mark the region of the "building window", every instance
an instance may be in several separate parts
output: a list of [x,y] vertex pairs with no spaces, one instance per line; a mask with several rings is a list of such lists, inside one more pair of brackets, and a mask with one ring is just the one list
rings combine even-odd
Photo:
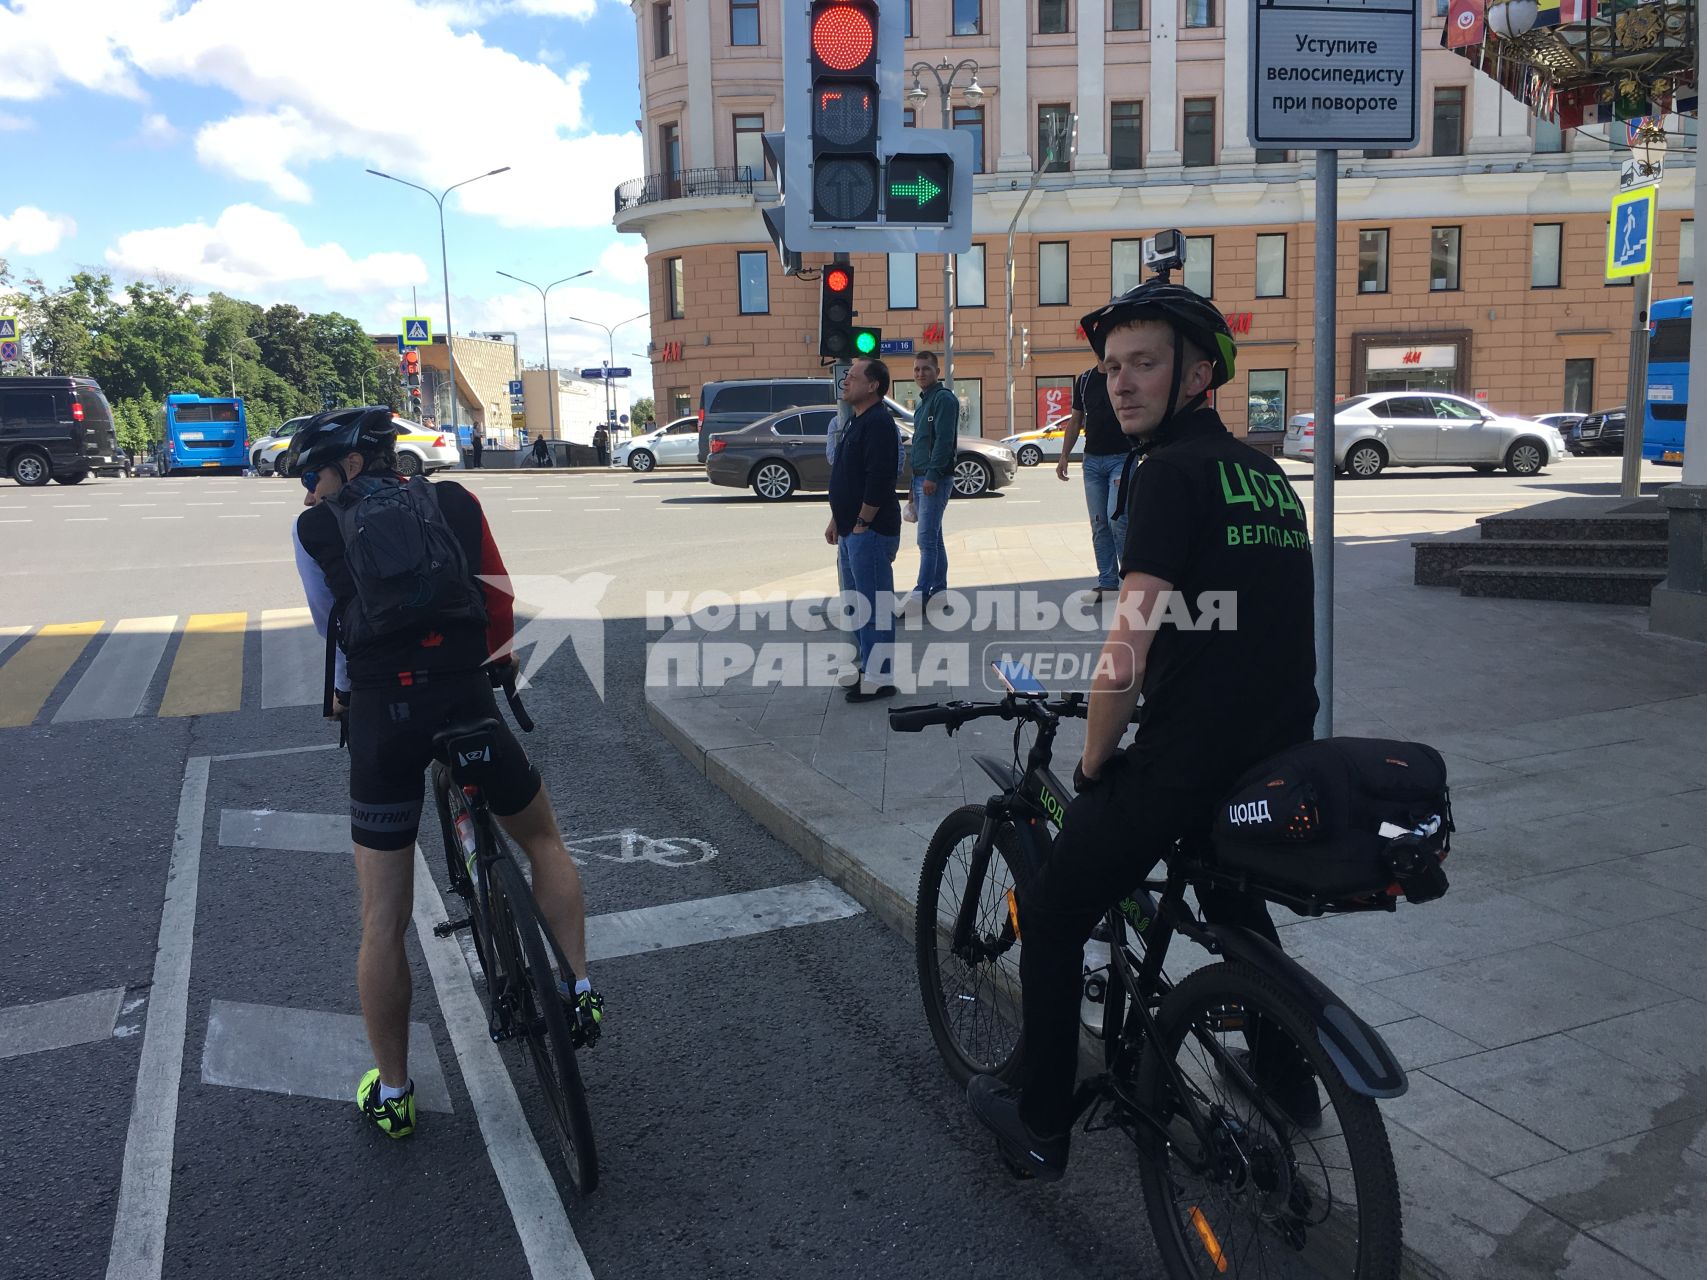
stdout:
[[913,16],[913,0],[905,0],[904,38],[910,38],[914,37]]
[[1590,413],[1596,410],[1593,402],[1595,361],[1591,358],[1575,358],[1564,361],[1564,381],[1562,411],[1573,413]]
[[918,273],[916,253],[889,253],[887,257],[887,304],[889,310],[912,310],[918,307]]
[[1532,229],[1531,260],[1531,288],[1555,288],[1561,285],[1561,252],[1562,224],[1537,224]]
[[678,418],[691,416],[693,412],[690,391],[684,387],[672,387],[667,392],[665,401],[670,407],[669,411],[671,418]]
[[740,313],[744,315],[751,314],[767,314],[769,310],[768,283],[769,252],[740,252],[738,258]]
[[1142,241],[1137,239],[1114,240],[1111,245],[1111,297],[1118,297],[1140,284],[1145,279],[1142,258]]
[[1388,289],[1388,242],[1389,234],[1387,229],[1368,229],[1359,231],[1358,288],[1360,293],[1386,293]]
[[1450,4],[1450,0],[1434,0],[1434,9],[1436,18],[1444,19],[1448,16]]
[[1110,108],[1110,167],[1117,170],[1132,170],[1142,168],[1142,104],[1138,102],[1114,102]]
[[1549,154],[1560,153],[1565,150],[1563,131],[1558,123],[1537,117],[1535,121],[1534,150],[1536,154]]
[[974,36],[982,33],[982,7],[981,0],[953,0],[953,36]]
[[1694,263],[1694,235],[1692,219],[1684,219],[1680,225],[1678,284],[1693,283]]
[[1038,155],[1042,161],[1041,167],[1044,172],[1064,172],[1070,168],[1071,108],[1065,104],[1048,104],[1038,107]]
[[973,135],[972,153],[973,157],[973,173],[978,174],[984,173],[984,111],[982,107],[970,108],[961,107],[953,109],[953,128],[964,130]]
[[654,3],[652,10],[653,14],[655,49],[654,56],[659,59],[671,56],[673,52],[673,28],[671,3]]
[[665,288],[667,300],[667,314],[670,319],[683,319],[685,314],[685,299],[683,259],[676,257],[665,259]]
[[1184,131],[1183,162],[1184,166],[1206,166],[1215,164],[1215,131],[1216,101],[1212,98],[1189,98],[1184,101]]
[[1430,230],[1430,291],[1457,291],[1460,287],[1461,227],[1435,227]]
[[1285,234],[1264,234],[1257,236],[1255,298],[1285,297],[1285,274],[1287,238]]
[[1283,431],[1286,427],[1286,399],[1288,370],[1254,370],[1249,373],[1247,431],[1252,433],[1262,431]]
[[733,117],[735,162],[741,178],[761,181],[765,175],[765,161],[762,138],[764,130],[764,116],[757,114],[738,114]]
[[1276,164],[1287,163],[1291,154],[1285,149],[1257,148],[1255,155],[1255,164]]
[[682,167],[681,141],[679,125],[674,122],[659,125],[659,160],[663,177],[662,199],[678,199],[681,195],[680,182]]
[[1038,34],[1066,34],[1068,30],[1067,0],[1038,0]]
[[1115,31],[1133,31],[1141,29],[1142,21],[1141,0],[1112,0],[1111,29]]
[[1204,297],[1213,297],[1214,236],[1187,236],[1186,241],[1186,261],[1182,276],[1182,282],[1187,288]]
[[1067,305],[1069,301],[1069,242],[1044,242],[1038,248],[1039,306]]
[[903,127],[910,128],[916,127],[916,111],[912,108],[906,108],[902,110],[903,123]]
[[1391,149],[1363,149],[1362,154],[1363,158],[1367,160],[1386,159],[1392,159],[1395,152]]
[[736,46],[756,46],[760,44],[759,0],[730,0],[731,43]]
[[1185,17],[1185,25],[1189,28],[1206,28],[1216,26],[1216,13],[1215,0],[1186,0]]
[[[1034,381],[1037,404],[1037,418],[1035,426],[1040,429],[1059,419],[1066,417],[1071,411],[1072,388],[1076,379],[1072,376],[1038,376]],[[1016,419],[1021,416],[1016,409]]]
[[1460,86],[1436,87],[1434,98],[1433,117],[1432,154],[1436,156],[1460,156],[1464,154],[1463,126],[1464,122],[1465,90]]
[[959,308],[980,308],[986,306],[985,275],[985,255],[984,246],[975,244],[968,253],[956,254],[955,306]]

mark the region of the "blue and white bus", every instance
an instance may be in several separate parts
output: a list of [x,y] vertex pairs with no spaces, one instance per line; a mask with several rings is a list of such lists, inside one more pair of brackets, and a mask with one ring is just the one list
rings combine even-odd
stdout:
[[1643,433],[1643,458],[1665,464],[1682,465],[1689,390],[1689,354],[1692,324],[1692,297],[1657,300],[1649,306],[1650,337]]
[[246,412],[241,398],[172,394],[167,396],[164,408],[163,457],[162,474],[240,474],[248,464],[246,447],[247,433]]

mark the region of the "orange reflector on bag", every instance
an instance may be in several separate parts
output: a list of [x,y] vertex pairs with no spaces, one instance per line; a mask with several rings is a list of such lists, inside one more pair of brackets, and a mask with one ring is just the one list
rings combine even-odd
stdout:
[[1194,1206],[1189,1213],[1190,1220],[1211,1260],[1219,1273],[1225,1273],[1227,1269],[1227,1261],[1217,1237],[1198,1207]]

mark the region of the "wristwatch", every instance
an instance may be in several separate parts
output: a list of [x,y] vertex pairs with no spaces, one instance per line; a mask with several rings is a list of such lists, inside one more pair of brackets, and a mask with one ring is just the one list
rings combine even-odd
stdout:
[[853,528],[856,530],[863,528],[870,528],[870,522],[863,519],[856,518]]

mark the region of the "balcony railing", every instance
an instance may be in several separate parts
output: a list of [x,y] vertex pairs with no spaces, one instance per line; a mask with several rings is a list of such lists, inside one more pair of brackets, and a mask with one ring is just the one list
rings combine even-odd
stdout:
[[765,182],[765,174],[748,166],[737,167],[699,168],[650,175],[620,184],[615,191],[615,212],[619,214],[629,209],[660,201],[711,196],[753,196],[757,187]]

